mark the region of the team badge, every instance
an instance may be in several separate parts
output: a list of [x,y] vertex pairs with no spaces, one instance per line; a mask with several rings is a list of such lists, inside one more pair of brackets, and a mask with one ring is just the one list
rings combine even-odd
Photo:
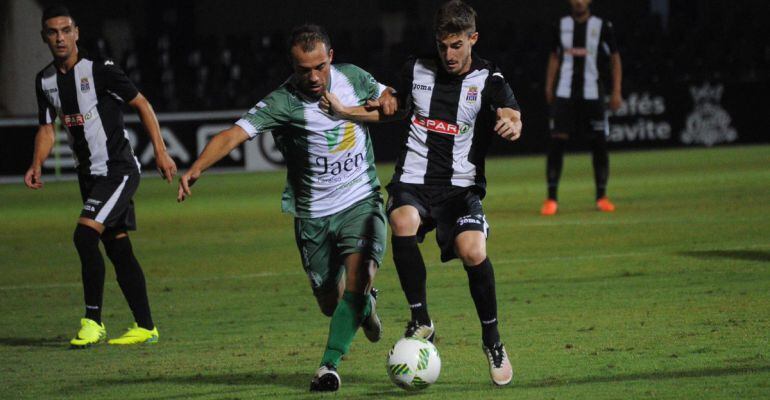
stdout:
[[466,102],[471,103],[473,103],[477,101],[478,93],[478,87],[476,86],[470,86],[467,92],[466,98]]
[[90,91],[90,85],[89,81],[87,77],[85,77],[81,79],[80,84],[80,88],[82,93],[86,93],[86,92]]

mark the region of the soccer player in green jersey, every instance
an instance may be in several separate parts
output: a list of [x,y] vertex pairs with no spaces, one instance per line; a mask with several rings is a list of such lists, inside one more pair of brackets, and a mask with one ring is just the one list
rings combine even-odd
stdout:
[[375,342],[381,338],[381,323],[375,312],[375,298],[372,283],[385,251],[386,228],[379,182],[375,169],[372,147],[366,126],[325,112],[319,106],[319,101],[327,91],[333,93],[344,103],[351,106],[365,105],[368,100],[381,99],[386,103],[391,91],[362,69],[350,64],[332,64],[333,54],[328,36],[318,25],[304,25],[292,30],[289,41],[289,49],[294,73],[286,82],[269,94],[230,128],[219,133],[209,142],[200,156],[180,179],[178,201],[184,201],[191,193],[190,188],[205,170],[242,143],[270,130],[287,163],[287,182],[282,201],[283,210],[295,215],[295,236],[305,271],[310,279],[314,294],[323,314],[331,317],[329,336],[320,366],[311,382],[310,391],[336,391],[341,384],[337,370],[341,357],[347,352],[359,325],[370,341]]

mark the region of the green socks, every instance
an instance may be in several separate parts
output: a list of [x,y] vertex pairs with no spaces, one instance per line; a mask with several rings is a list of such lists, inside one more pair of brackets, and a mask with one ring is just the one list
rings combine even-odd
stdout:
[[329,335],[326,348],[320,365],[330,364],[337,367],[343,355],[347,353],[357,330],[361,323],[371,312],[370,294],[361,294],[345,291],[341,300],[338,304],[331,318]]

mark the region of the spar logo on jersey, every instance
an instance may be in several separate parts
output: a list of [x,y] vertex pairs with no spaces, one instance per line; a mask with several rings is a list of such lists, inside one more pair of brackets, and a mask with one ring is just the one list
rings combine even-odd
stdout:
[[478,95],[478,87],[476,86],[470,86],[467,92],[466,98],[466,102],[470,103],[474,103],[477,101]]
[[90,85],[89,81],[87,77],[83,77],[80,82],[80,89],[82,93],[87,93],[89,90],[90,92]]
[[68,127],[83,126],[85,121],[85,118],[80,114],[73,114],[69,115],[64,115],[63,117],[63,121],[64,125]]
[[585,57],[589,54],[586,48],[568,48],[566,52],[574,57]]
[[426,128],[427,130],[439,133],[451,135],[455,136],[459,134],[467,132],[467,127],[463,131],[458,125],[448,122],[436,119],[425,118],[420,116],[415,116],[413,119],[413,123],[419,126]]

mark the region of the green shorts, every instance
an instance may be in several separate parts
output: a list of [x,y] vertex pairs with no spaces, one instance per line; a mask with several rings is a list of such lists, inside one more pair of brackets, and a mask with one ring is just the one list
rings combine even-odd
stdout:
[[295,237],[304,269],[308,276],[314,293],[336,289],[344,269],[344,259],[349,254],[360,253],[380,265],[385,252],[387,231],[381,196],[362,200],[342,211],[328,216],[316,218],[295,218]]

